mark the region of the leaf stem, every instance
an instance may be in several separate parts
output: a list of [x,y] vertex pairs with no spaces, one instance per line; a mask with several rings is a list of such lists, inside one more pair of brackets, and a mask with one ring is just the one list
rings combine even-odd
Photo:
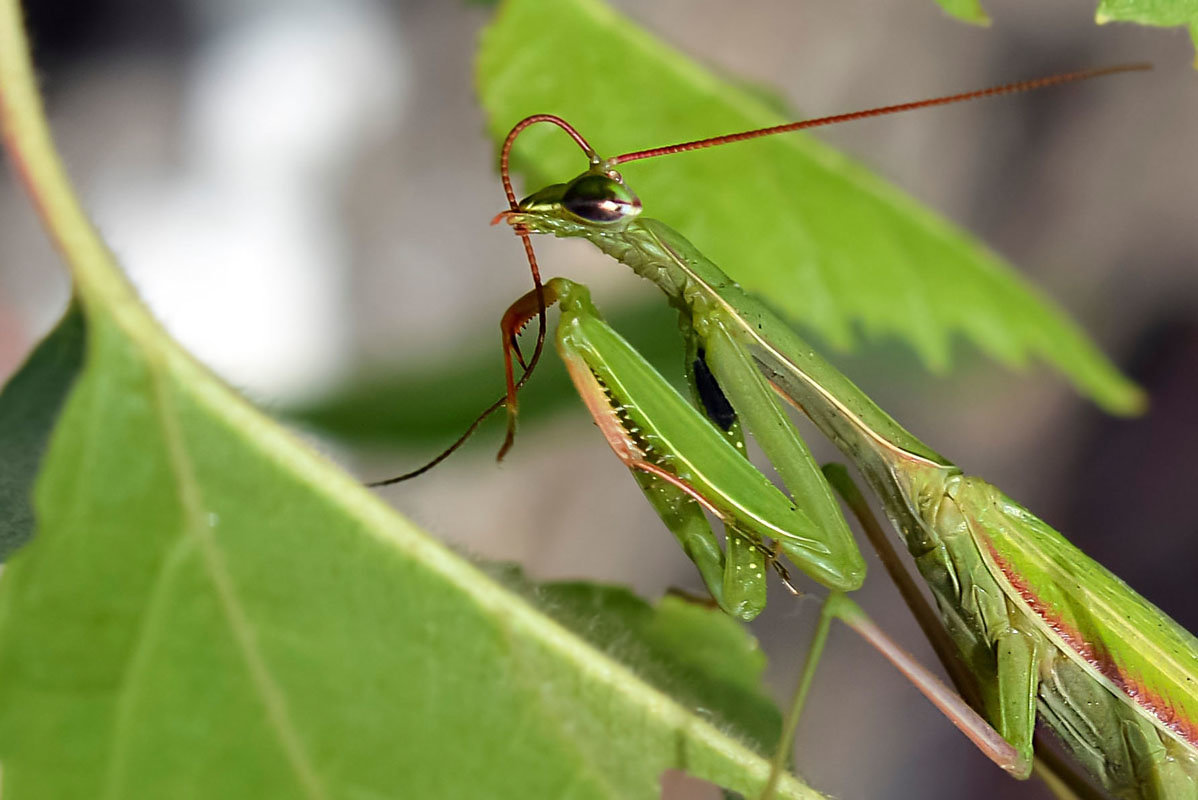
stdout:
[[104,292],[115,305],[127,306],[134,297],[133,289],[124,278],[112,255],[85,214],[56,151],[37,86],[19,0],[0,0],[0,120],[6,149],[53,242],[67,263],[85,302],[89,294]]

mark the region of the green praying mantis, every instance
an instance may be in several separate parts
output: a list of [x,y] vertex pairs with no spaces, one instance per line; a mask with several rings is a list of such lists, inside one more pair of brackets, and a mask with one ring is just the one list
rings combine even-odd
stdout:
[[[640,202],[616,169],[621,163],[880,114],[1075,81],[1145,67],[1132,65],[1071,74],[603,158],[565,121],[547,114],[526,118],[511,130],[500,154],[509,209],[499,215],[523,238],[536,287],[510,307],[502,322],[508,393],[485,413],[506,406],[510,424],[502,453],[512,442],[518,393],[541,354],[547,306],[561,306],[555,344],[583,401],[614,452],[632,471],[647,498],[696,566],[713,598],[726,612],[748,620],[764,608],[766,579],[772,568],[791,586],[782,558],[830,590],[774,765],[777,775],[832,619],[843,619],[887,656],[999,766],[1021,779],[1038,766],[1065,797],[1088,792],[1032,747],[1038,716],[1100,785],[1117,797],[1162,800],[1198,799],[1198,640],[1000,490],[962,470],[912,436],[782,322],[667,225],[641,216]],[[601,318],[584,287],[559,277],[541,284],[530,237],[533,233],[584,238],[659,287],[679,312],[692,400],[685,399]],[[865,565],[836,500],[837,492],[848,501],[923,625],[961,695],[947,689],[881,634],[846,594],[862,585]],[[529,126],[543,122],[558,125],[579,144],[591,164],[580,176],[515,201],[507,163],[514,139]],[[911,585],[843,468],[819,469],[786,413],[789,405],[806,415],[856,467],[881,502],[937,603],[933,613]],[[746,459],[742,425],[752,433],[790,494],[784,494]],[[534,318],[540,319],[536,349],[526,362],[515,337]],[[726,527],[723,548],[708,521],[708,514]],[[513,356],[525,369],[516,381]]]

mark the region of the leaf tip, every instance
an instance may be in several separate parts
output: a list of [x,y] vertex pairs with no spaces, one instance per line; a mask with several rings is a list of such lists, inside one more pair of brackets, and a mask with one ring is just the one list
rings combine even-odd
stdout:
[[1143,415],[1148,409],[1150,400],[1147,392],[1141,387],[1129,381],[1117,390],[1097,399],[1100,405],[1107,412],[1119,417],[1137,417]]
[[937,0],[942,10],[951,17],[963,22],[981,27],[990,27],[991,19],[977,0]]

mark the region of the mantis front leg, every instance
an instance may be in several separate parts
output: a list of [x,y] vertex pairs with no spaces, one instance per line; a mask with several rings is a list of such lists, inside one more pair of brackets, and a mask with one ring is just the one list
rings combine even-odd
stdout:
[[[765,607],[767,590],[764,572],[767,562],[778,568],[788,588],[794,589],[772,550],[768,551],[741,535],[731,526],[725,524],[725,547],[722,583],[718,592],[712,593],[724,610],[733,615],[745,619],[753,619]],[[747,458],[743,429],[734,409],[708,367],[706,354],[688,316],[683,314],[679,316],[680,332],[685,345],[683,366],[694,404],[723,434],[731,445]]]
[[[856,550],[852,535],[832,492],[810,452],[772,390],[743,348],[730,336],[717,312],[701,319],[695,330],[704,340],[708,364],[715,378],[738,415],[744,420],[797,504],[812,516],[822,531],[824,541],[833,542],[840,548]],[[783,537],[778,540],[782,551],[793,557],[802,558],[801,548],[805,546]],[[863,581],[865,569],[862,561],[859,576]]]
[[[557,345],[581,398],[617,457],[628,467],[652,507],[677,540],[688,558],[695,564],[710,595],[725,612],[742,619],[753,619],[764,608],[766,597],[766,549],[761,542],[751,542],[729,527],[722,549],[705,513],[705,509],[720,518],[726,517],[718,507],[658,462],[667,454],[654,452],[649,438],[625,417],[629,406],[587,365],[587,358],[573,340],[561,334]],[[545,301],[549,306],[560,302],[573,313],[599,318],[590,303],[586,288],[560,278],[545,283]],[[516,333],[537,311],[536,296],[530,292],[514,302],[502,319],[503,341],[514,342]],[[674,412],[683,416],[694,415],[700,436],[712,437],[702,429],[702,418],[679,397]],[[722,434],[736,447],[740,427],[731,422]],[[664,384],[663,396],[668,399],[672,388]],[[589,352],[592,359],[599,358],[593,347]],[[566,324],[564,320],[558,331],[564,333]]]
[[[560,305],[562,313],[554,341],[580,394],[615,454],[640,477],[655,507],[699,567],[705,582],[722,606],[745,619],[756,614],[764,602],[765,561],[772,561],[773,540],[797,567],[828,588],[855,590],[863,580],[864,562],[844,524],[844,535],[830,534],[823,522],[780,491],[745,458],[729,437],[689,403],[598,316],[584,287],[558,277],[546,283],[546,301]],[[736,534],[728,537],[722,560],[715,536],[699,522],[705,509]],[[535,297],[526,294],[505,316],[505,324],[515,329],[531,316]]]

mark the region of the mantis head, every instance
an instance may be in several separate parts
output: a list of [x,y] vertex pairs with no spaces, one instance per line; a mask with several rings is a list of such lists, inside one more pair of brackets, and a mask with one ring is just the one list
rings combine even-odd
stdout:
[[602,162],[567,183],[553,184],[530,195],[519,202],[516,208],[501,212],[493,222],[503,221],[532,233],[547,233],[565,237],[579,235],[597,230],[620,231],[640,214],[642,208],[640,200],[624,182],[620,174]]

